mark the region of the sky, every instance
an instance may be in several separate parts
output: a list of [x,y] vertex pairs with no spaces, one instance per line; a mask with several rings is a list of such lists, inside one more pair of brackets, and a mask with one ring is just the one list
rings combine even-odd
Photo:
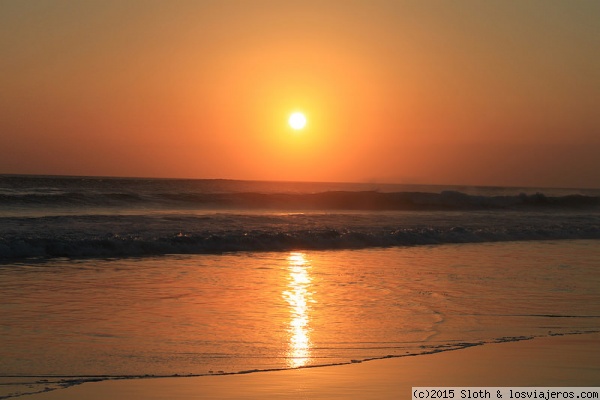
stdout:
[[[0,174],[40,174],[307,181],[374,182],[471,185],[600,188],[600,2],[591,0],[387,1],[293,1],[5,0],[0,1]],[[289,114],[298,111],[306,115],[307,127],[296,132],[288,124]]]

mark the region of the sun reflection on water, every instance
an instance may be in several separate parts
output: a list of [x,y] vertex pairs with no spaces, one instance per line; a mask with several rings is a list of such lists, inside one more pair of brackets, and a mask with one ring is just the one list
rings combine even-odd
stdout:
[[289,275],[287,289],[283,293],[283,297],[289,305],[290,314],[289,335],[290,333],[288,356],[288,366],[292,368],[298,368],[306,365],[310,358],[310,349],[311,345],[310,338],[309,318],[310,304],[312,302],[311,281],[311,277],[309,273],[311,266],[304,254],[295,252],[290,254],[287,259]]

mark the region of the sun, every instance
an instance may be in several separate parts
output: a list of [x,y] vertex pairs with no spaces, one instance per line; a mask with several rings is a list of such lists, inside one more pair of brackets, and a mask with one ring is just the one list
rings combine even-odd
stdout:
[[295,112],[290,115],[288,122],[291,128],[295,130],[300,130],[302,129],[306,126],[307,120],[303,113],[299,112]]

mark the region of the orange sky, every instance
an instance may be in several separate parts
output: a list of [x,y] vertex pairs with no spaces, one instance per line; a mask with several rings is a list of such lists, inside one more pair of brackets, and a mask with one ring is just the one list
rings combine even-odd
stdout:
[[[532,186],[600,187],[600,2],[594,1],[299,1],[124,1],[4,0],[0,8],[0,173],[331,181]],[[290,113],[299,109],[306,114],[309,125],[301,132],[293,132],[286,123]]]

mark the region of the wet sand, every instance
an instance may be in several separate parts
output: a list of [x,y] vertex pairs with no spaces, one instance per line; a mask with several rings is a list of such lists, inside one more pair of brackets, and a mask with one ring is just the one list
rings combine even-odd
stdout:
[[187,399],[409,399],[411,386],[469,386],[473,387],[492,386],[600,386],[600,333],[559,336],[552,336],[513,342],[497,343],[426,355],[387,359],[340,366],[219,376],[136,379],[93,382],[48,392],[20,397],[24,399],[41,400],[68,399],[111,399],[116,400],[147,399],[152,400]]

